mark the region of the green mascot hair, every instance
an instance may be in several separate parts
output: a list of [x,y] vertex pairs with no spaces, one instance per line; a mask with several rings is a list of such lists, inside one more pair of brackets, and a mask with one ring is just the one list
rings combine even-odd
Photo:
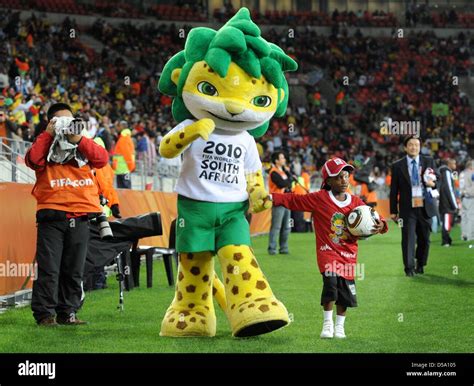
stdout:
[[[279,117],[285,114],[288,102],[288,85],[284,75],[284,71],[295,71],[298,67],[296,62],[284,53],[280,47],[263,39],[257,25],[251,20],[249,9],[241,8],[222,28],[217,31],[210,28],[202,27],[193,28],[189,33],[184,49],[172,57],[166,64],[160,77],[158,87],[161,92],[174,97],[172,108],[173,118],[179,122],[193,117],[186,107],[182,97],[182,90],[191,69],[196,62],[204,60],[208,65],[222,77],[226,76],[232,60],[251,76],[258,78],[262,75],[277,88],[284,90],[284,97],[278,105],[274,116]],[[255,137],[260,137],[268,130],[269,120],[262,125],[248,132]],[[171,74],[175,68],[182,68],[177,85],[171,80]],[[278,94],[280,100],[280,90]]]

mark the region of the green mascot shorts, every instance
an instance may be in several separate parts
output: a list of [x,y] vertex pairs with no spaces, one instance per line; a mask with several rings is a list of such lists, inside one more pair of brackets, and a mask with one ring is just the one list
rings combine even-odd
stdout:
[[216,203],[204,201],[198,201],[178,195],[178,217],[176,223],[176,248],[178,252],[196,252],[211,251],[215,253],[224,246],[233,244],[242,245],[251,245],[250,238],[250,228],[245,216],[249,206],[248,201],[232,203]]

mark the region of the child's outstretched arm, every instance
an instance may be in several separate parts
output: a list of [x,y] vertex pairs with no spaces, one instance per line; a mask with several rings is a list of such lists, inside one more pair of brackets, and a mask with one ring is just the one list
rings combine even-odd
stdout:
[[316,209],[318,199],[316,193],[312,193],[304,195],[300,195],[291,193],[272,193],[271,196],[274,206],[283,206],[291,210],[298,211],[303,211],[312,212]]

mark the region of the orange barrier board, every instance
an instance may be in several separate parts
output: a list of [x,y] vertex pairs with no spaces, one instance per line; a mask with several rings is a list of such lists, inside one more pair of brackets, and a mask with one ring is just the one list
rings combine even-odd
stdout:
[[[28,270],[33,262],[36,248],[36,226],[35,221],[36,203],[31,194],[32,184],[0,183],[0,295],[8,294],[24,288],[31,288],[31,280],[27,280]],[[128,217],[156,211],[161,213],[164,236],[145,238],[140,241],[140,245],[155,245],[168,247],[169,230],[171,221],[176,217],[176,194],[150,191],[142,191],[122,190],[118,189],[122,217]],[[267,210],[261,213],[253,215],[250,228],[252,235],[269,232],[271,220],[271,211]],[[389,218],[389,205],[388,200],[379,200],[377,210],[384,217]]]
[[[0,183],[0,295],[11,293],[24,288],[31,288],[31,280],[27,281],[27,275],[25,269],[30,267],[34,260],[36,245],[36,226],[35,222],[36,202],[31,194],[32,184]],[[139,242],[143,245],[157,245],[167,247],[168,243],[170,223],[176,216],[176,194],[159,192],[123,190],[118,190],[119,197],[121,204],[121,211],[123,218],[157,211],[161,213],[164,236],[145,238]]]

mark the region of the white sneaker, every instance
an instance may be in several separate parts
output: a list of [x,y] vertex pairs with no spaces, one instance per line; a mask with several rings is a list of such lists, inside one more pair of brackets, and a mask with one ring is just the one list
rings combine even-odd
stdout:
[[345,332],[344,330],[344,326],[342,325],[336,324],[335,329],[335,338],[337,338],[341,339],[346,338]]
[[334,336],[334,324],[332,320],[328,320],[323,322],[323,328],[320,337],[323,338],[333,338]]

